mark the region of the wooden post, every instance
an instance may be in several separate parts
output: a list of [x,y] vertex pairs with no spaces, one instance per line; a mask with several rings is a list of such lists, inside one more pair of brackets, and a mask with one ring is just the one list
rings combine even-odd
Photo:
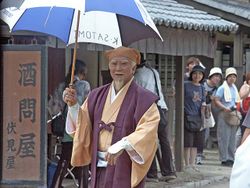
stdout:
[[237,80],[236,84],[239,88],[242,85],[243,81],[243,75],[245,74],[245,70],[243,70],[243,40],[243,36],[242,32],[238,32],[240,33],[236,33],[234,37],[234,42],[233,61],[233,65],[237,70],[238,77]]
[[176,63],[176,104],[175,123],[175,127],[176,132],[175,139],[175,151],[176,169],[177,171],[181,171],[183,170],[184,148],[184,63],[185,65],[184,56],[182,59],[182,63]]

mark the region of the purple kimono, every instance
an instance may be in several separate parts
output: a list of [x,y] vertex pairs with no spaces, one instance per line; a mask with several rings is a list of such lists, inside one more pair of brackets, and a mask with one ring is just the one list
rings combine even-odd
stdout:
[[[144,114],[150,107],[152,104],[158,100],[157,96],[151,92],[139,86],[133,81],[132,81],[120,108],[115,124],[114,129],[111,145],[120,140],[124,137],[134,132],[139,121]],[[97,154],[98,148],[99,126],[98,126],[101,122],[102,113],[109,90],[111,85],[109,84],[96,89],[91,92],[88,98],[88,108],[90,117],[93,127],[93,149],[91,165],[91,188],[96,188]],[[103,188],[131,188],[131,167],[132,163],[130,158],[127,152],[123,152],[119,157],[117,161],[115,166],[108,165],[106,168],[106,173]],[[144,188],[144,181],[142,181],[135,187],[140,188]]]

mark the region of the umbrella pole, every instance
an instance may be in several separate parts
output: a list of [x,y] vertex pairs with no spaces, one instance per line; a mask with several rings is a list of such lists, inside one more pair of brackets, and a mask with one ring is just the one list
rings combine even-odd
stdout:
[[75,42],[73,54],[72,68],[71,73],[71,78],[69,86],[72,87],[73,87],[74,75],[75,67],[77,50],[78,36],[79,30],[80,14],[80,10],[78,10],[77,19],[76,29],[75,36]]

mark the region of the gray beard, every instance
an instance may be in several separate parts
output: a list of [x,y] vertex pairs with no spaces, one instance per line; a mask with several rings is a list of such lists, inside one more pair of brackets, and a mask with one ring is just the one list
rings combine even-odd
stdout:
[[126,83],[122,80],[117,80],[119,81],[114,81],[114,87],[117,94],[122,88],[123,88]]

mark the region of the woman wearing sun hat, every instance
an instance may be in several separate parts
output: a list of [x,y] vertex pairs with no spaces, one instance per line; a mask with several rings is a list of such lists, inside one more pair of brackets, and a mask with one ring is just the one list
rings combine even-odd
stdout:
[[[195,65],[190,73],[189,81],[184,82],[184,115],[185,113],[184,120],[184,149],[185,167],[186,171],[190,171],[194,172],[199,170],[195,167],[195,160],[197,153],[197,147],[198,147],[203,144],[204,136],[200,130],[201,129],[201,114],[202,110],[204,111],[203,105],[204,106],[206,105],[205,100],[205,89],[203,85],[202,86],[202,82],[205,76],[205,72],[204,68],[199,65]],[[194,121],[198,122],[199,121],[198,125],[200,125],[200,127],[194,128],[196,129],[191,129],[190,122],[192,121],[192,117],[197,117]]]
[[220,111],[218,115],[217,128],[217,135],[219,151],[220,157],[221,165],[226,166],[232,166],[234,162],[234,155],[236,147],[235,141],[236,137],[237,126],[232,125],[231,126],[227,120],[230,113],[235,110],[236,104],[236,103],[240,101],[240,96],[239,98],[238,90],[235,85],[235,84],[237,77],[237,72],[235,68],[231,67],[230,67],[226,69],[225,74],[225,80],[221,86],[218,89],[215,96],[215,101],[216,105],[220,108]]

